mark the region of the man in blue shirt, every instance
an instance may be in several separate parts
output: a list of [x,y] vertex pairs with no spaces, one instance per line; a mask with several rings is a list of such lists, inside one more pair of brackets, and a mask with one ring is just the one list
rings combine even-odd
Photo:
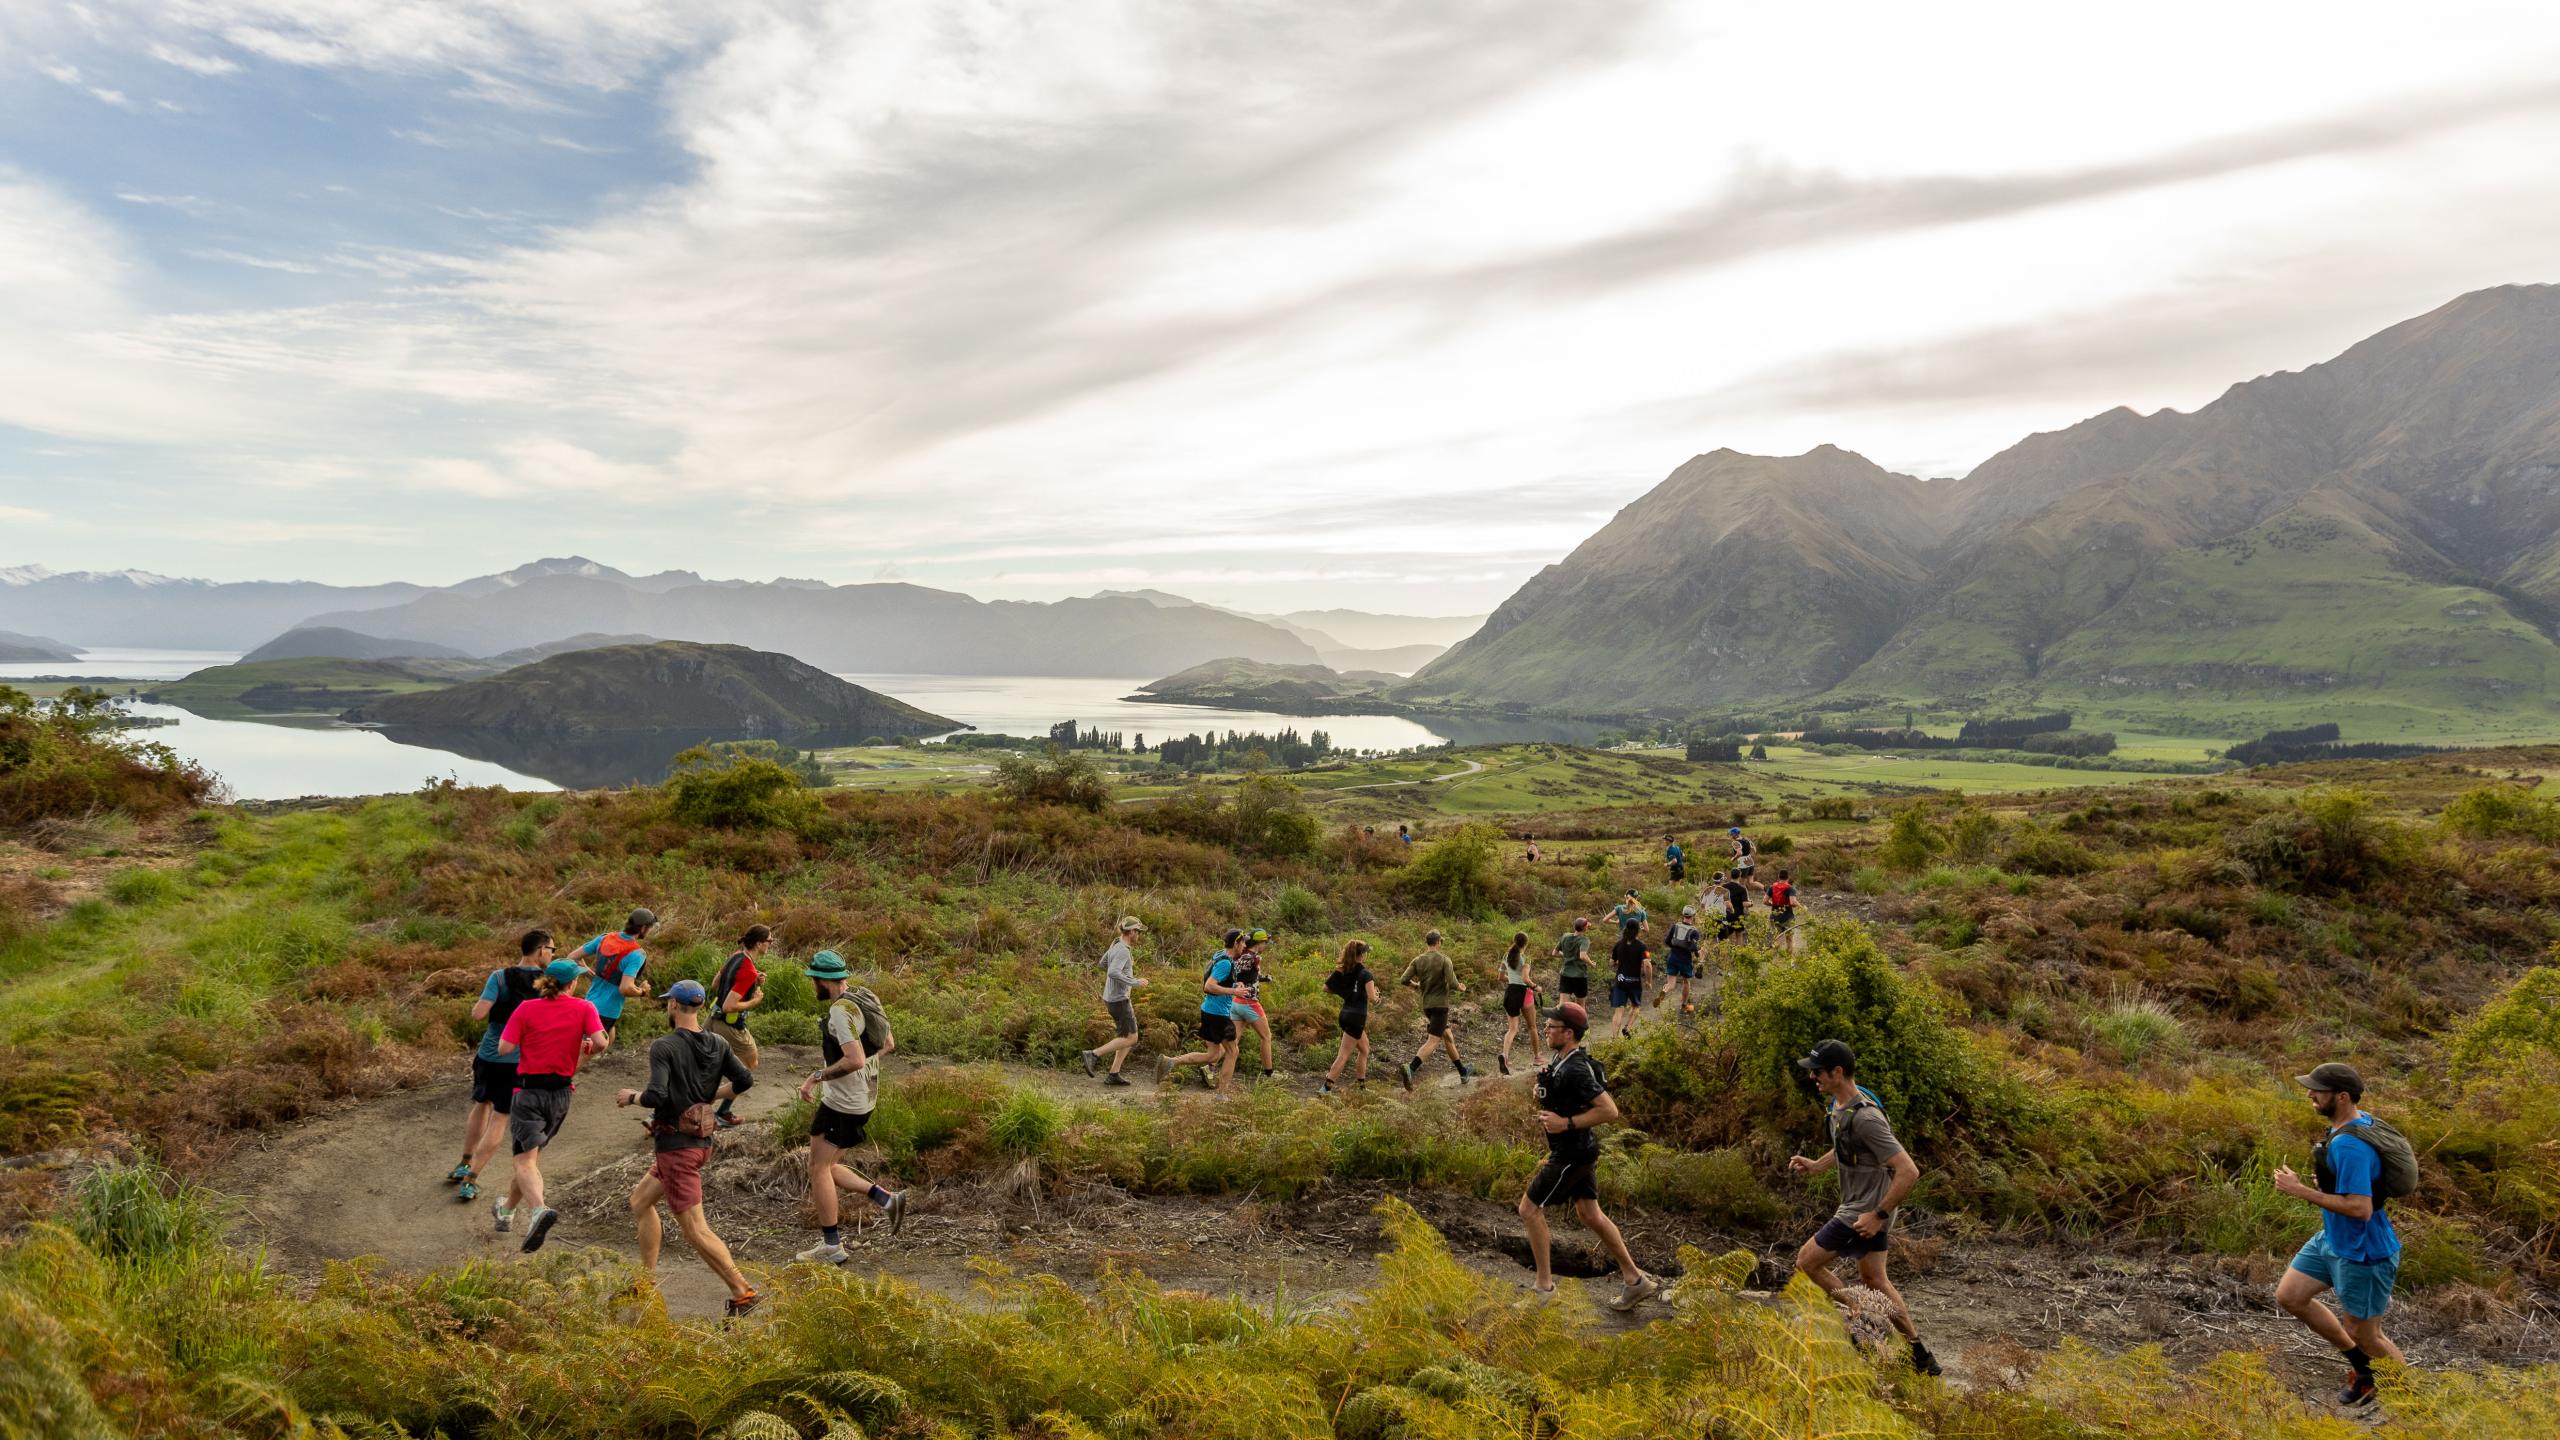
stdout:
[[[493,1155],[499,1141],[506,1136],[517,1077],[516,1057],[499,1053],[500,1034],[518,1004],[534,995],[534,982],[554,955],[550,932],[536,928],[520,937],[520,963],[489,972],[471,1015],[486,1026],[473,1057],[471,1100],[461,1158],[445,1180],[458,1186],[458,1199],[466,1204],[478,1198],[477,1177]],[[508,1228],[502,1219],[499,1230]]]
[[584,994],[605,1026],[599,1050],[610,1047],[627,999],[649,995],[653,987],[639,976],[648,958],[642,943],[658,922],[652,911],[642,908],[632,911],[621,932],[599,936],[583,945],[573,956],[592,977]]
[[1202,1065],[1205,1079],[1212,1089],[1227,1094],[1239,1047],[1238,1031],[1233,1015],[1233,998],[1239,989],[1234,982],[1237,958],[1241,955],[1245,936],[1241,930],[1230,929],[1223,934],[1221,947],[1213,951],[1204,971],[1199,1023],[1205,1049],[1176,1057],[1158,1057],[1156,1073],[1160,1085],[1178,1066]]
[[[2363,1082],[2353,1067],[2332,1061],[2296,1078],[2331,1129],[2315,1157],[2316,1186],[2305,1183],[2290,1166],[2278,1169],[2271,1178],[2277,1192],[2314,1204],[2323,1211],[2321,1228],[2300,1248],[2276,1290],[2277,1303],[2345,1354],[2354,1374],[2338,1403],[2351,1408],[2370,1406],[2376,1397],[2370,1359],[2375,1353],[2401,1363],[2402,1351],[2383,1333],[2381,1320],[2390,1303],[2402,1248],[2378,1194],[2382,1155],[2368,1136],[2375,1121],[2359,1111]],[[2346,1317],[2344,1323],[2318,1300],[2323,1290],[2334,1290]]]

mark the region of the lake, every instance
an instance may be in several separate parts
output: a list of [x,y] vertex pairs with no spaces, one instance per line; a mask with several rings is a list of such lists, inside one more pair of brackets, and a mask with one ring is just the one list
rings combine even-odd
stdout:
[[[497,736],[410,735],[338,724],[316,716],[280,716],[265,720],[210,720],[168,706],[134,704],[137,715],[175,717],[179,724],[152,728],[145,736],[220,775],[237,798],[248,800],[375,794],[414,790],[430,777],[532,790],[626,784],[661,779],[668,759],[691,739],[630,737],[576,742]],[[1062,720],[1155,741],[1216,730],[1326,732],[1345,749],[1391,751],[1451,742],[1466,744],[1537,740],[1589,742],[1602,728],[1595,724],[1355,715],[1312,717],[1175,705],[1126,698],[1149,679],[846,674],[842,678],[985,731],[1038,736]],[[98,650],[77,661],[0,667],[0,683],[41,674],[168,680],[238,657],[208,652]]]

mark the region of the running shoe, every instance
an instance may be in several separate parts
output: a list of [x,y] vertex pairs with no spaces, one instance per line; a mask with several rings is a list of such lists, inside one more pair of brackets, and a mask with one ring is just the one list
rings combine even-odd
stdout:
[[514,1211],[501,1199],[493,1201],[492,1208],[495,1232],[503,1234],[510,1231]]
[[1218,1089],[1218,1073],[1216,1067],[1203,1066],[1201,1076],[1205,1088],[1214,1091]]
[[1416,1066],[1410,1061],[1399,1068],[1399,1076],[1404,1089],[1409,1092],[1414,1089]]
[[1942,1367],[1925,1344],[1914,1340],[1910,1346],[1911,1364],[1916,1372],[1924,1375],[1939,1376],[1943,1374]]
[[536,1207],[529,1219],[521,1249],[525,1253],[532,1253],[541,1249],[550,1231],[558,1221],[558,1212],[550,1206]]
[[2358,1372],[2336,1399],[2340,1407],[2351,1410],[2361,1410],[2377,1405],[2378,1397],[2374,1381],[2370,1373]]
[[1098,1065],[1098,1055],[1090,1049],[1080,1052],[1079,1059],[1088,1078],[1096,1076]]
[[475,1201],[480,1191],[474,1179],[466,1178],[460,1182],[457,1192],[457,1200],[462,1203],[469,1203]]
[[849,1253],[842,1243],[822,1242],[797,1253],[795,1260],[806,1263],[841,1265],[848,1261]]
[[1498,1056],[1497,1061],[1499,1072],[1502,1076],[1508,1077],[1512,1072],[1507,1056]]
[[896,1236],[902,1232],[907,1205],[907,1192],[900,1191],[891,1193],[888,1203],[884,1208],[891,1235]]
[[1157,1083],[1161,1085],[1170,1075],[1172,1069],[1171,1058],[1166,1056],[1158,1056],[1155,1061],[1155,1073]]
[[757,1308],[763,1298],[759,1292],[751,1291],[744,1296],[731,1298],[725,1302],[724,1315],[732,1318],[745,1316]]
[[740,1122],[734,1114],[726,1112],[716,1112],[714,1118],[716,1129],[726,1130],[735,1128]]
[[1268,1081],[1274,1079],[1276,1075],[1276,1070],[1271,1068],[1266,1068],[1263,1074],[1264,1080]]
[[1106,1073],[1102,1083],[1107,1087],[1129,1087],[1132,1083],[1117,1071]]
[[1659,1293],[1661,1286],[1660,1281],[1648,1273],[1639,1270],[1638,1279],[1632,1284],[1625,1285],[1619,1295],[1611,1299],[1609,1303],[1612,1309],[1622,1312],[1630,1311],[1647,1299]]
[[445,1177],[445,1183],[452,1184],[462,1183],[471,1179],[474,1173],[472,1167],[465,1161],[456,1165]]

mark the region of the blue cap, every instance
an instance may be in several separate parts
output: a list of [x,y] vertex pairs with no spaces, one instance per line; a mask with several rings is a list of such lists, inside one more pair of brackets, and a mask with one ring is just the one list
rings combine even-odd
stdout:
[[564,987],[574,983],[581,972],[581,966],[575,961],[563,958],[550,961],[544,968],[544,976]]
[[1728,834],[1733,835],[1740,835],[1742,830],[1738,827],[1729,827]]
[[690,979],[682,979],[670,986],[666,993],[666,999],[671,1002],[689,1007],[696,1007],[706,1003],[708,993],[700,982]]

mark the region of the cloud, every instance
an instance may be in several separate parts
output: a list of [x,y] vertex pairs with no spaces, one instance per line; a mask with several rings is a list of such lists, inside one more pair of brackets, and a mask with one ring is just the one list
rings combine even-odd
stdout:
[[148,49],[150,57],[163,63],[180,68],[201,76],[220,76],[238,72],[241,68],[238,63],[222,56],[184,50],[161,43],[154,43]]
[[663,498],[672,487],[656,467],[614,460],[568,442],[552,439],[515,440],[500,446],[493,460],[443,456],[419,461],[409,469],[409,481],[415,488],[489,498],[518,498],[541,494],[613,495],[625,501],[642,502]]
[[121,108],[131,108],[129,97],[121,90],[86,82],[80,67],[62,61],[39,61],[36,67],[40,72],[62,84],[81,91],[104,103]]
[[349,544],[376,545],[399,539],[401,532],[393,527],[367,523],[255,518],[209,520],[189,525],[188,534],[206,543],[221,545]]
[[56,518],[47,512],[11,505],[0,505],[0,523],[19,525],[50,525]]
[[215,208],[214,203],[202,197],[194,195],[168,195],[126,191],[117,191],[114,198],[127,204],[174,209],[192,215],[202,215]]
[[186,253],[196,258],[260,269],[302,275],[315,275],[321,273],[320,267],[305,262],[225,250],[193,250]]

